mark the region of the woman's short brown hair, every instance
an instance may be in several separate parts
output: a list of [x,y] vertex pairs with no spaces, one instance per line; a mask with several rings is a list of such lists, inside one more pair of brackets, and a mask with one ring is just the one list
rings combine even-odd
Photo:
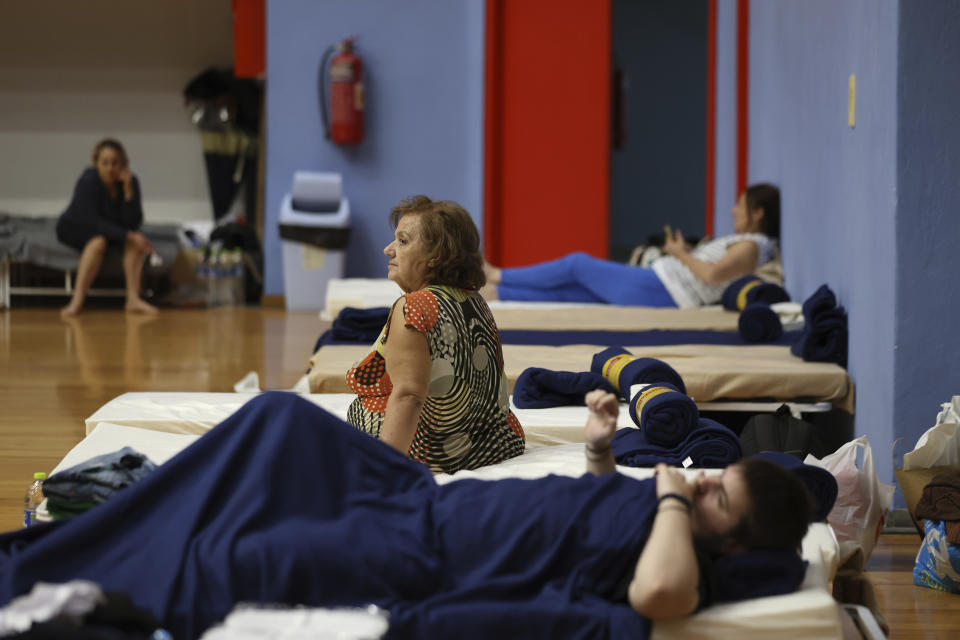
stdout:
[[477,290],[485,284],[486,280],[483,269],[483,259],[480,249],[479,233],[472,219],[465,209],[454,201],[435,201],[424,195],[415,195],[407,198],[391,209],[389,220],[392,227],[396,228],[401,218],[408,214],[420,215],[420,228],[421,238],[430,255],[426,280],[428,284],[453,286],[470,290]]
[[101,152],[104,148],[109,148],[115,151],[120,156],[121,162],[124,167],[128,166],[129,162],[127,154],[123,146],[118,140],[110,138],[105,138],[95,145],[92,156],[93,164],[96,165],[98,157]]

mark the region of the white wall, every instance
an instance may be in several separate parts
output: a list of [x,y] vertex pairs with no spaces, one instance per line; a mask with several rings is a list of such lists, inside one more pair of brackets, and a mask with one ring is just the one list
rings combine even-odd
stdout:
[[191,124],[182,96],[183,87],[197,74],[209,66],[231,66],[233,58],[231,1],[227,0],[165,0],[161,2],[118,0],[31,0],[27,2],[0,1],[0,209],[20,214],[57,216],[67,206],[76,178],[89,163],[93,145],[105,136],[117,137],[127,148],[133,170],[140,177],[147,223],[212,218],[199,132]]

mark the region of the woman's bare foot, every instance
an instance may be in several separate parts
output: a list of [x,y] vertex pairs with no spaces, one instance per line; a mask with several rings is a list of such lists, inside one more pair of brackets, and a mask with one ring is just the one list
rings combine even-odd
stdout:
[[125,311],[128,313],[155,314],[159,314],[159,309],[156,307],[139,298],[132,300],[128,300],[125,306]]
[[82,305],[72,302],[61,309],[60,312],[61,318],[71,318],[75,317],[79,315],[82,309]]

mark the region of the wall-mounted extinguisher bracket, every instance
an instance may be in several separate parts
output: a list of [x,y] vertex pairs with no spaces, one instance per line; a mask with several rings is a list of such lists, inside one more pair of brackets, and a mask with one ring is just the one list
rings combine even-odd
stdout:
[[[363,140],[364,132],[363,114],[364,110],[363,61],[354,51],[354,38],[349,38],[326,49],[322,58],[319,79],[320,104],[325,136],[336,144],[345,145],[359,144]],[[329,115],[326,94],[328,81],[330,94]],[[329,58],[329,68],[326,66]]]

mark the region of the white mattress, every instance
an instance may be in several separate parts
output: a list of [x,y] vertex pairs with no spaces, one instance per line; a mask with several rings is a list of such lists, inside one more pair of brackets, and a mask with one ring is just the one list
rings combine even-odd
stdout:
[[[803,556],[809,563],[805,580],[798,591],[791,594],[754,599],[710,607],[687,619],[654,624],[652,638],[779,638],[838,638],[842,637],[836,603],[827,590],[827,584],[834,574],[838,550],[836,538],[828,524],[813,524],[803,542]],[[94,456],[128,446],[146,455],[159,465],[200,436],[193,434],[171,433],[101,422],[67,454],[54,471],[67,467]],[[584,474],[585,467],[582,446],[573,444],[536,449],[500,464],[472,471],[462,471],[452,475],[439,474],[436,481],[443,483],[466,478],[493,479],[508,477],[540,477],[551,473],[572,476]],[[618,467],[619,471],[635,477],[649,477],[653,470]]]
[[[344,307],[365,308],[390,307],[403,292],[397,284],[386,278],[334,278],[329,281],[327,286],[324,309],[320,315],[321,319],[333,320]],[[610,305],[594,303],[509,301],[494,300],[488,303],[491,310],[530,309],[546,310],[550,309],[593,308],[610,308]],[[802,328],[803,320],[801,304],[788,302],[770,305],[780,316],[786,330]],[[718,304],[712,308],[721,308]],[[735,322],[731,328],[735,330]]]
[[[230,415],[253,397],[256,393],[140,392],[129,392],[110,400],[86,419],[86,433],[90,434],[100,423],[109,423],[173,433],[190,434],[202,434]],[[559,407],[544,409],[513,409],[525,431],[528,449],[550,445],[583,442],[582,432],[587,416],[587,408],[582,407]],[[352,394],[302,394],[306,398],[344,420],[349,406],[356,396]],[[621,408],[618,426],[634,426],[625,404]]]
[[[328,281],[324,309],[320,314],[322,319],[333,320],[344,307],[363,308],[390,307],[404,293],[396,283],[386,278],[335,278]],[[599,304],[577,303],[535,303],[508,301],[489,301],[489,307],[496,308],[536,308],[541,309],[590,306],[607,306]]]

